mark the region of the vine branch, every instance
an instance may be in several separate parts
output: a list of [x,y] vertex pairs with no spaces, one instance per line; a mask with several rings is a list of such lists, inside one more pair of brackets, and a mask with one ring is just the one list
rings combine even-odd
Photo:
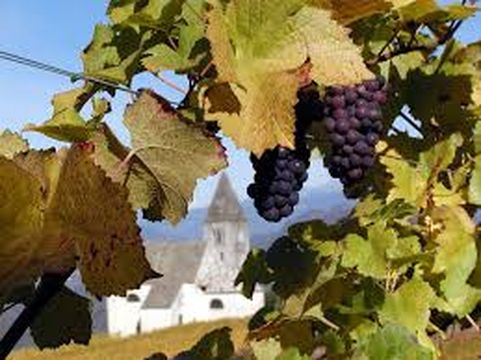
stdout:
[[[417,51],[433,52],[436,48],[445,44],[450,40],[459,29],[463,23],[463,20],[459,20],[458,22],[453,22],[443,36],[437,38],[428,43],[422,44],[414,44],[414,41],[410,41],[408,45],[401,44],[394,48],[393,50],[386,52],[385,51],[394,40],[397,37],[395,36],[389,39],[387,43],[381,52],[375,57],[371,59],[366,62],[368,66],[372,66],[392,59],[400,55],[402,55]],[[465,3],[463,0],[463,5]],[[399,31],[395,33],[396,35]]]
[[35,291],[32,299],[28,302],[23,310],[0,341],[0,360],[5,360],[27,329],[37,317],[45,306],[62,288],[65,282],[73,272],[75,268],[73,268],[63,273],[47,273],[42,276],[40,282]]

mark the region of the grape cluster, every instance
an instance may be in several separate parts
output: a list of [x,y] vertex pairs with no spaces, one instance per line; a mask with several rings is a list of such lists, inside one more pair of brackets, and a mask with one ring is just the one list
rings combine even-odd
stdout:
[[258,214],[267,221],[276,222],[292,214],[294,207],[299,203],[299,193],[308,177],[307,170],[310,165],[310,152],[305,139],[305,134],[312,121],[322,119],[323,109],[319,94],[315,87],[309,87],[300,90],[298,94],[298,102],[295,107],[296,119],[295,146],[293,150],[279,146],[273,149],[265,151],[259,159],[252,153],[250,158],[255,171],[254,182],[248,186],[247,193],[254,201]]
[[353,185],[364,177],[368,169],[374,165],[375,155],[375,147],[383,130],[382,117],[382,106],[387,102],[387,86],[383,78],[376,78],[351,87],[329,87],[324,98],[324,126],[328,134],[331,150],[326,159],[326,164],[332,177],[340,179],[345,186]]

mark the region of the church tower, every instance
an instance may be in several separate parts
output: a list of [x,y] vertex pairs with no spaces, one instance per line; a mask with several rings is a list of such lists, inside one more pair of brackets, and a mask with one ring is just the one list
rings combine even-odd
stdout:
[[250,244],[247,221],[237,198],[232,188],[229,180],[225,172],[221,176],[219,181],[204,224],[203,235],[203,239],[206,243],[205,251],[196,278],[196,284],[202,289],[207,292],[228,291],[234,290],[234,281],[250,249]]

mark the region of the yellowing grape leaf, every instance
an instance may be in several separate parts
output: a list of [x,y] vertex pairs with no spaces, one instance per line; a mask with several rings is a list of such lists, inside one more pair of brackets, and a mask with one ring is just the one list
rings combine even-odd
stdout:
[[329,11],[314,7],[306,7],[301,0],[282,0],[252,2],[245,0],[230,1],[225,9],[218,2],[208,14],[207,36],[211,44],[213,60],[219,75],[218,81],[235,83],[233,90],[241,105],[239,113],[214,113],[207,118],[219,120],[221,127],[238,145],[260,156],[264,150],[280,145],[293,148],[294,112],[292,108],[296,100],[295,94],[299,85],[297,73],[309,59],[312,78],[318,83],[324,85],[356,83],[372,76],[364,64],[360,51],[348,36],[348,31],[331,18]]
[[92,138],[92,141],[95,146],[95,151],[93,155],[95,163],[105,170],[108,176],[114,180],[123,184],[129,189],[129,200],[134,209],[144,209],[148,214],[153,215],[152,220],[160,220],[164,218],[162,214],[162,207],[163,199],[159,190],[159,196],[154,189],[156,185],[152,175],[139,159],[133,156],[127,167],[121,163],[129,156],[130,149],[126,147],[117,139],[112,131],[106,124],[101,124]]
[[292,73],[281,72],[273,73],[258,74],[254,79],[244,80],[244,84],[248,87],[247,91],[235,86],[233,90],[242,106],[241,114],[224,112],[214,114],[225,134],[229,136],[235,141],[237,146],[248,149],[259,156],[267,149],[280,145],[285,147],[294,148],[293,138],[294,126],[293,120],[294,116],[294,106],[296,102],[296,95],[297,77]]
[[310,5],[323,8],[332,12],[332,17],[340,23],[344,25],[347,25],[361,19],[380,13],[384,13],[390,10],[392,6],[392,3],[386,0],[359,0],[355,1],[345,0],[305,0]]
[[26,131],[33,131],[38,132],[55,139],[62,141],[67,141],[71,142],[84,141],[88,139],[90,135],[90,129],[85,121],[79,113],[84,104],[88,101],[95,91],[94,86],[90,84],[83,87],[71,90],[61,93],[55,95],[52,101],[53,107],[53,117],[41,125],[28,124],[24,129]]
[[[135,103],[127,108],[125,115],[124,122],[131,134],[133,147],[128,164],[132,164],[132,170],[138,173],[132,175],[138,179],[132,179],[130,191],[140,191],[130,197],[136,197],[135,202],[145,208],[145,203],[148,198],[150,207],[146,217],[150,219],[159,219],[165,218],[174,224],[181,220],[185,215],[195,187],[197,180],[214,174],[226,167],[225,150],[217,138],[207,133],[199,126],[182,120],[168,102],[151,91],[146,89],[139,97]],[[106,164],[108,174],[112,172],[110,168],[114,162],[113,158],[103,161],[98,157],[98,162]],[[126,172],[118,177],[121,182],[128,181],[124,177],[129,176]],[[140,185],[139,180],[145,183]]]
[[6,130],[0,134],[0,156],[2,156],[9,159],[13,158],[14,155],[28,150],[28,144],[26,140],[22,139],[19,135],[12,132],[8,130]]
[[89,291],[98,296],[125,295],[127,290],[139,287],[145,280],[156,276],[145,257],[140,231],[136,223],[136,217],[127,200],[128,192],[124,187],[111,181],[102,169],[96,166],[91,159],[89,151],[79,145],[73,147],[68,153],[58,180],[58,185],[47,216],[62,229],[63,233],[74,241],[79,259],[79,266],[83,281]]
[[380,158],[381,163],[387,167],[387,171],[392,175],[392,187],[389,192],[388,202],[393,201],[395,199],[401,199],[417,207],[425,207],[431,196],[436,205],[459,205],[464,203],[465,201],[457,189],[449,189],[441,183],[437,181],[439,174],[447,168],[453,160],[458,148],[462,143],[462,137],[458,134],[453,134],[451,137],[438,143],[431,149],[420,154],[419,161],[412,159],[405,159],[394,149],[388,150],[386,154]]
[[43,218],[43,196],[40,182],[12,161],[0,156],[0,276],[0,293],[5,294],[14,287],[27,283],[41,273],[41,268],[35,264],[35,254],[40,245],[38,237],[42,230]]

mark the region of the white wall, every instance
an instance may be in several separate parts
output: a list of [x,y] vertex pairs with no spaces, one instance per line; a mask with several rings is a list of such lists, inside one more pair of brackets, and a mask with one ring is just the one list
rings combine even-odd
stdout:
[[[240,292],[218,293],[204,293],[196,286],[192,284],[184,284],[181,288],[179,295],[173,305],[172,321],[173,325],[177,325],[177,321],[180,315],[185,323],[200,321],[210,321],[225,318],[238,318],[252,315],[265,305],[265,297],[264,293],[259,291],[254,293],[252,300],[245,298]],[[222,301],[223,305],[223,309],[211,309],[210,305],[213,299],[218,299]]]
[[140,314],[141,328],[142,333],[149,332],[160,329],[165,328],[172,326],[172,313],[171,309],[153,308],[147,309],[142,309]]
[[139,302],[128,302],[126,297],[111,296],[106,299],[107,321],[107,329],[109,334],[114,335],[127,336],[137,334],[137,329],[140,318],[141,308],[150,290],[151,285],[142,285],[140,289],[128,291],[128,294],[134,294],[138,296],[140,300]]
[[[245,298],[240,292],[222,293],[205,293],[194,284],[183,284],[179,292],[170,309],[157,308],[145,309],[141,309],[140,314],[141,332],[148,332],[189,323],[205,321],[210,321],[228,318],[238,318],[251,316],[265,305],[265,295],[263,291],[255,291],[252,300]],[[210,305],[213,299],[218,299],[222,301],[223,305],[223,309],[211,309]]]

